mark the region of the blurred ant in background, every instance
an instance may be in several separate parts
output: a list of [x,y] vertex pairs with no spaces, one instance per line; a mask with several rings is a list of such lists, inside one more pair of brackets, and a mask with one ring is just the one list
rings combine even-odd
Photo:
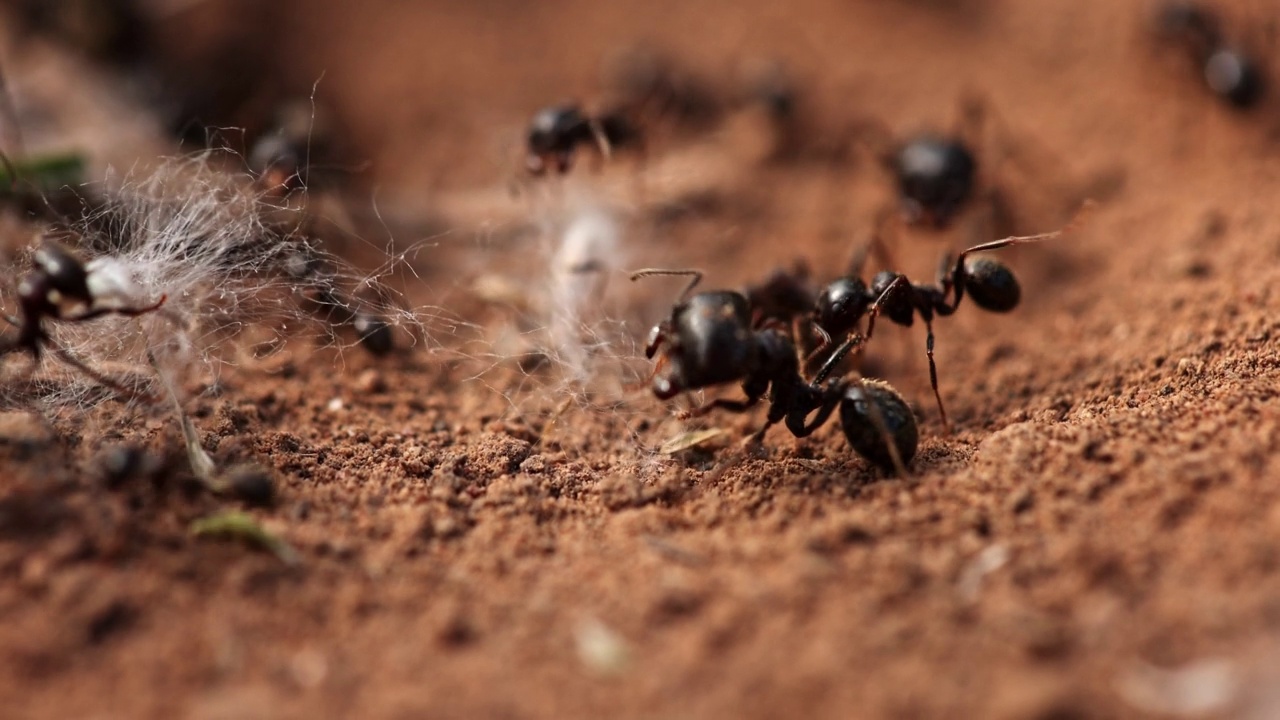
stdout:
[[864,149],[870,151],[880,165],[891,177],[895,190],[899,219],[906,224],[934,231],[948,230],[960,215],[976,205],[981,206],[989,213],[992,227],[982,234],[1007,234],[1012,224],[1003,194],[991,181],[993,172],[981,168],[995,165],[1005,158],[981,150],[989,146],[983,141],[990,114],[986,101],[967,96],[961,101],[958,121],[949,133],[925,131],[900,139],[879,121],[869,120],[860,122],[854,131]]
[[529,125],[526,137],[527,148],[526,169],[535,176],[544,175],[549,168],[560,174],[565,174],[571,167],[576,153],[580,146],[593,145],[604,160],[611,158],[615,149],[627,147],[643,147],[643,139],[638,128],[619,111],[611,111],[595,116],[587,114],[578,105],[561,105],[546,108],[536,113]]
[[1243,110],[1251,109],[1260,102],[1266,91],[1266,79],[1259,59],[1234,44],[1222,32],[1220,19],[1210,10],[1194,3],[1175,1],[1162,3],[1155,13],[1154,28],[1157,36],[1182,47],[1196,67],[1210,91],[1230,106]]
[[747,411],[766,396],[770,404],[765,425],[749,439],[758,444],[770,427],[781,421],[795,437],[806,437],[824,424],[839,407],[842,429],[851,448],[880,468],[906,474],[905,466],[913,458],[918,442],[918,427],[910,407],[894,389],[884,382],[829,378],[847,354],[861,346],[863,337],[850,338],[835,350],[810,381],[802,375],[799,353],[784,324],[767,322],[759,326],[752,322],[753,311],[747,297],[735,291],[710,291],[689,295],[703,277],[699,270],[643,269],[632,274],[632,280],[655,276],[689,276],[693,278],[668,316],[652,328],[645,350],[646,358],[659,357],[652,378],[652,392],[663,401],[685,392],[740,381],[746,400],[717,398],[683,415],[694,418],[718,409],[741,413]]
[[53,37],[96,60],[118,64],[128,64],[143,61],[152,49],[150,20],[138,0],[16,0],[15,5],[19,13],[19,19],[30,29]]
[[526,134],[526,169],[537,177],[551,170],[563,175],[571,168],[576,151],[583,147],[595,147],[603,159],[611,159],[618,149],[632,150],[643,159],[646,153],[649,135],[661,128],[695,133],[708,131],[724,118],[725,102],[704,79],[683,69],[669,57],[647,48],[630,48],[606,60],[602,74],[602,98],[595,113],[573,103],[547,107],[536,113],[529,123]]

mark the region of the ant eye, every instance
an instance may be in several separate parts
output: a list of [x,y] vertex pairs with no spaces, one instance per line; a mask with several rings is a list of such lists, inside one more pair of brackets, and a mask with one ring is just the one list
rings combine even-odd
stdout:
[[966,290],[977,305],[991,312],[1008,312],[1016,307],[1020,300],[1020,287],[1016,278],[1010,269],[997,261],[989,258],[979,258],[968,261],[965,266],[966,282]]

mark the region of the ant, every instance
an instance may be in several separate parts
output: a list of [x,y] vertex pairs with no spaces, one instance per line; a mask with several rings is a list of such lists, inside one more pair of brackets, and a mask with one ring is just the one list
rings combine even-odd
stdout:
[[1157,12],[1155,22],[1157,34],[1168,40],[1180,43],[1200,70],[1209,89],[1221,99],[1233,107],[1243,110],[1254,107],[1260,100],[1265,90],[1265,78],[1257,60],[1231,44],[1223,35],[1218,18],[1209,10],[1193,3],[1176,1],[1163,4]]
[[291,280],[307,284],[303,297],[316,315],[332,327],[345,326],[354,331],[358,343],[370,354],[376,356],[386,356],[395,349],[394,330],[390,322],[381,314],[372,309],[368,301],[350,296],[340,288],[334,269],[322,256],[303,247],[290,254],[283,266],[284,272]]
[[751,324],[752,310],[746,295],[733,291],[711,291],[688,295],[703,278],[698,270],[641,269],[630,276],[632,280],[661,275],[693,277],[668,317],[653,327],[644,350],[649,359],[662,352],[652,378],[652,392],[663,401],[686,391],[740,381],[746,400],[716,399],[686,414],[690,417],[705,414],[716,408],[743,413],[767,396],[770,404],[765,425],[750,438],[758,443],[770,427],[781,421],[795,437],[806,437],[823,425],[839,407],[842,429],[851,448],[878,467],[905,475],[905,466],[913,458],[918,441],[918,428],[912,411],[900,395],[886,383],[829,377],[846,355],[865,341],[860,337],[849,337],[826,361],[811,381],[802,377],[797,348],[781,323],[766,323],[757,329]]
[[887,161],[894,175],[903,212],[908,224],[921,224],[934,229],[944,229],[962,211],[974,194],[977,181],[978,164],[975,154],[961,136],[944,136],[933,134],[922,134],[911,139],[898,148]]
[[637,126],[620,111],[610,111],[591,116],[576,105],[559,105],[542,109],[532,118],[527,131],[527,145],[526,168],[533,175],[542,176],[550,166],[559,174],[568,173],[578,146],[593,143],[605,160],[611,158],[615,148],[644,145]]
[[1016,308],[1021,299],[1021,288],[1012,270],[995,259],[984,257],[969,259],[969,255],[1055,238],[1076,229],[1083,220],[1083,214],[1094,206],[1088,201],[1072,221],[1059,230],[1026,236],[1013,236],[972,246],[962,251],[953,259],[949,252],[942,255],[934,284],[915,283],[902,273],[887,270],[876,274],[869,285],[861,278],[861,267],[866,253],[859,253],[847,274],[830,283],[817,298],[811,316],[811,325],[820,336],[821,344],[809,357],[815,356],[831,343],[834,337],[854,337],[863,317],[868,320],[863,342],[871,340],[877,317],[883,313],[889,321],[904,327],[911,327],[917,314],[926,326],[926,353],[928,358],[931,384],[944,427],[949,433],[950,425],[938,386],[934,347],[933,319],[953,315],[967,293],[980,308],[995,313],[1007,313]]
[[83,263],[69,249],[46,237],[33,255],[33,268],[19,282],[17,291],[20,307],[20,318],[5,316],[6,321],[18,328],[18,336],[0,347],[0,354],[21,351],[28,353],[36,363],[40,360],[43,346],[49,346],[65,362],[101,384],[123,394],[129,394],[116,383],[90,368],[56,343],[45,328],[44,321],[84,322],[107,314],[134,317],[159,310],[166,300],[164,295],[152,304],[135,307],[120,303],[122,298],[130,295],[128,280],[120,275],[119,268],[100,258]]

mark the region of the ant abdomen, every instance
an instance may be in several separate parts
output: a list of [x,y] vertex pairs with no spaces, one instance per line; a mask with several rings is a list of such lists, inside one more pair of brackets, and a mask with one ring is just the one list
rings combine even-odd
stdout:
[[1007,312],[1012,310],[1019,304],[1021,293],[1019,284],[1013,272],[1006,266],[995,260],[983,257],[970,260],[965,264],[966,283],[965,288],[976,304],[986,310],[993,312]]
[[903,467],[913,459],[918,443],[918,428],[914,414],[909,406],[899,393],[886,383],[874,380],[865,380],[849,386],[840,402],[840,416],[843,431],[851,447],[859,454],[878,467],[891,473],[897,466],[884,438],[891,438]]

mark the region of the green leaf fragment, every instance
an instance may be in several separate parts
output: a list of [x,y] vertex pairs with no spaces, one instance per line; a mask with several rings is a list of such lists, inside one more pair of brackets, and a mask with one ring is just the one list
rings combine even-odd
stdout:
[[713,428],[687,432],[670,439],[660,447],[659,453],[666,455],[671,455],[704,445],[726,433],[723,429]]
[[0,194],[7,192],[14,184],[25,182],[40,190],[50,190],[69,185],[73,186],[84,184],[87,164],[84,156],[78,153],[60,153],[21,160],[0,163]]
[[266,550],[277,556],[281,561],[290,566],[297,565],[300,559],[296,552],[287,542],[263,528],[261,524],[249,514],[236,510],[219,512],[193,522],[189,530],[194,537],[220,537],[236,539],[249,545]]

